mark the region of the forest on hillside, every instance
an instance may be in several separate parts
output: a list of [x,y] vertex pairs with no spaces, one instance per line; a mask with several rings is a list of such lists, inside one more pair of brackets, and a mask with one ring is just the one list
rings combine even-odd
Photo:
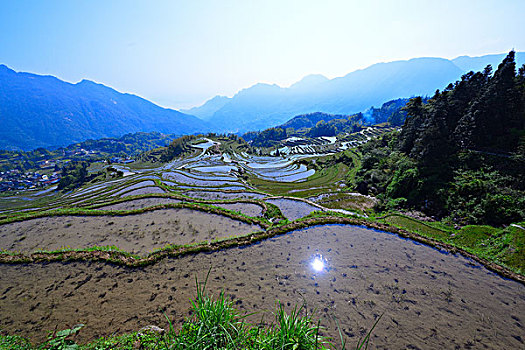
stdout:
[[362,167],[358,174],[360,192],[378,195],[384,208],[400,208],[420,210],[428,215],[445,218],[460,224],[471,223],[501,225],[525,219],[525,65],[516,71],[514,52],[510,52],[493,74],[490,64],[481,72],[469,72],[454,84],[450,84],[442,91],[436,91],[433,97],[425,101],[420,97],[412,98],[404,108],[408,116],[400,132],[389,134],[361,146],[363,157]]
[[381,107],[377,108],[372,106],[368,110],[350,115],[333,114],[318,112],[298,115],[281,125],[260,131],[251,131],[243,134],[242,138],[256,147],[270,147],[289,137],[307,137],[311,138],[327,136],[329,137],[347,133],[354,133],[363,129],[364,127],[388,122],[391,126],[402,126],[408,113],[403,108],[409,99],[400,98],[383,103]]

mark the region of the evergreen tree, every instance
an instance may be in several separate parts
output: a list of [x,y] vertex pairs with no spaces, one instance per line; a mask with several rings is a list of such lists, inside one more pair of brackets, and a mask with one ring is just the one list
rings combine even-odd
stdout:
[[403,109],[407,112],[407,119],[406,119],[400,134],[399,137],[399,147],[400,151],[406,153],[410,153],[414,145],[415,140],[417,135],[424,120],[424,109],[421,97],[416,97],[409,100],[406,105]]
[[481,92],[471,103],[468,111],[459,122],[457,134],[461,136],[462,147],[495,152],[507,152],[516,147],[519,140],[517,136],[512,134],[510,129],[523,129],[523,116],[521,112],[519,91],[517,87],[514,51],[511,51],[499,66],[493,77],[488,80]]
[[438,216],[449,216],[461,222],[501,224],[525,219],[525,90],[525,65],[516,72],[514,52],[510,52],[492,76],[492,66],[488,66],[481,72],[468,72],[456,83],[448,85],[441,93],[438,89],[431,99],[424,101],[421,97],[411,98],[403,109],[407,117],[400,133],[389,141],[372,142],[362,149],[364,156],[358,179],[383,199],[386,207],[401,203]]

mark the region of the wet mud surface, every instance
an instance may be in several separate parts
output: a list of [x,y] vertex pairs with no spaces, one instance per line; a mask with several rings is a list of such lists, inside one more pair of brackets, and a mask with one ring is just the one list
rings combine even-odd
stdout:
[[150,198],[143,198],[124,202],[108,205],[101,207],[97,208],[97,210],[133,210],[140,209],[157,205],[168,204],[180,203],[181,201],[177,199],[169,198],[157,198],[154,197]]
[[264,201],[278,206],[284,216],[290,220],[295,220],[306,216],[312,212],[320,209],[314,206],[299,200],[287,199],[268,199]]
[[[246,247],[163,260],[149,267],[134,269],[99,263],[82,262],[21,265],[0,265],[0,329],[42,340],[48,330],[64,328],[80,322],[87,325],[81,332],[81,340],[136,330],[150,324],[166,327],[163,311],[178,325],[188,315],[189,299],[195,296],[195,276],[202,280],[211,266],[208,290],[216,295],[222,287],[240,310],[250,311],[273,310],[277,299],[284,303],[289,312],[293,305],[307,301],[309,310],[315,308],[327,335],[338,339],[336,317],[351,347],[367,332],[379,315],[383,315],[372,336],[372,349],[463,349],[467,348],[518,349],[524,347],[525,287],[519,283],[501,278],[475,263],[462,257],[444,253],[391,234],[354,226],[324,225],[297,231]],[[312,269],[312,258],[321,255],[326,264],[322,271]],[[262,314],[257,314],[250,320],[259,321]],[[273,319],[268,313],[264,319]]]
[[69,216],[47,217],[0,225],[0,249],[30,253],[38,249],[53,250],[65,247],[78,248],[113,245],[125,251],[143,255],[154,249],[160,248],[168,244],[187,244],[194,243],[237,235],[243,235],[262,229],[257,225],[250,225],[224,216],[187,209],[160,209],[139,214],[120,216]]
[[231,192],[209,191],[184,191],[183,194],[193,198],[201,199],[206,200],[217,200],[236,199],[249,198],[256,199],[260,199],[265,197],[265,195],[257,193],[247,192]]
[[242,214],[254,217],[262,216],[262,212],[263,210],[262,206],[256,205],[258,204],[246,203],[217,203],[216,206],[226,209],[241,212]]

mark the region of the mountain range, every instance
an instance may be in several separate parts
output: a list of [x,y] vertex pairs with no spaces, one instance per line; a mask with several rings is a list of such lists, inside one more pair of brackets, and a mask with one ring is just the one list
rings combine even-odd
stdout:
[[165,109],[135,95],[121,93],[104,85],[85,80],[75,84],[68,83],[53,77],[13,71],[4,65],[0,65],[0,119],[2,127],[0,131],[0,149],[17,150],[30,150],[38,147],[53,148],[87,140],[121,136],[127,133],[156,131],[178,135],[209,131],[208,125],[199,118],[170,109]]
[[[40,147],[52,148],[91,139],[121,136],[128,133],[155,131],[179,135],[203,132],[242,132],[262,129],[282,124],[297,115],[316,112],[350,115],[380,105],[386,101],[420,95],[433,95],[435,90],[459,79],[461,75],[471,70],[479,70],[491,63],[495,67],[506,54],[475,57],[462,56],[452,60],[440,58],[417,58],[409,60],[375,64],[367,68],[352,72],[342,77],[329,79],[321,75],[309,75],[287,88],[276,85],[258,83],[240,91],[232,97],[216,96],[200,106],[180,112],[172,109],[163,108],[135,95],[119,92],[109,87],[87,80],[72,84],[53,77],[15,71],[0,64],[0,149],[17,150],[28,150]],[[518,52],[515,57],[519,66],[525,62],[525,52]]]
[[[329,79],[321,75],[309,75],[286,89],[277,85],[257,84],[242,90],[232,97],[215,97],[200,106],[184,111],[216,125],[231,126],[225,131],[238,132],[261,129],[281,124],[297,115],[315,112],[321,112],[335,114],[351,114],[362,111],[372,106],[378,106],[389,100],[420,95],[433,95],[435,90],[459,79],[465,72],[482,70],[489,63],[495,70],[506,54],[496,54],[477,57],[462,56],[452,60],[440,58],[417,58],[409,60],[375,64],[367,68],[352,72],[342,77]],[[518,65],[525,63],[525,52],[520,52],[515,54]]]

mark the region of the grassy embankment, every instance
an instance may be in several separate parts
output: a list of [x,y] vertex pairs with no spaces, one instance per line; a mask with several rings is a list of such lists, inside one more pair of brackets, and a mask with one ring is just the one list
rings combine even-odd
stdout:
[[518,274],[525,275],[525,222],[517,223],[504,228],[499,228],[483,225],[471,225],[465,226],[457,230],[440,222],[430,223],[424,222],[398,214],[392,214],[377,219],[378,221],[395,226],[439,242],[442,242],[461,249],[476,256],[504,267]]
[[[27,212],[4,216],[0,223],[5,223],[52,215],[133,215],[160,208],[186,208],[206,211],[250,223],[255,223],[264,227],[266,231],[255,233],[246,237],[233,237],[215,242],[205,242],[190,246],[168,246],[143,258],[133,257],[113,247],[95,247],[71,252],[62,250],[51,252],[39,252],[49,255],[33,257],[24,256],[7,252],[2,252],[2,260],[6,262],[23,262],[68,259],[90,259],[88,254],[112,252],[109,257],[97,256],[94,260],[105,260],[133,266],[152,263],[165,256],[170,256],[242,245],[296,229],[298,225],[290,224],[284,219],[278,208],[259,200],[248,200],[264,206],[264,218],[251,218],[239,213],[226,210],[215,206],[220,203],[226,203],[231,201],[209,201],[197,200],[175,193],[155,194],[154,197],[169,197],[191,202],[163,205],[131,211],[111,211],[89,210],[105,205],[141,198],[146,198],[153,195],[142,195],[106,201],[89,201],[88,208],[67,208],[46,212]],[[376,222],[382,230],[397,232],[397,228],[412,234],[414,239],[423,238],[423,243],[432,245],[443,244],[453,250],[459,249],[466,253],[478,257],[488,263],[494,263],[522,276],[525,275],[525,231],[518,226],[525,227],[524,223],[504,228],[470,225],[457,230],[450,226],[437,222],[430,223],[421,221],[398,214],[381,215],[373,214],[368,220],[354,220],[348,217],[347,223],[363,224],[373,228]],[[256,179],[259,183],[259,188],[278,194],[305,196],[317,191],[316,187],[333,188],[329,198],[344,198],[349,201],[360,201],[361,197],[347,198],[347,189],[339,189],[336,185],[342,178],[347,184],[351,184],[359,163],[359,155],[347,150],[346,156],[336,155],[316,158],[314,163],[320,170],[306,181],[298,183],[277,183]],[[308,219],[308,225],[317,225],[325,223],[337,223],[337,217],[344,216],[327,212],[315,214]],[[352,206],[343,201],[338,200],[328,203],[327,207],[346,208]],[[267,220],[276,218],[279,223],[271,224]],[[157,180],[157,186],[170,190]],[[350,168],[346,163],[351,163],[357,165]],[[302,220],[301,226],[305,226],[305,220]]]

